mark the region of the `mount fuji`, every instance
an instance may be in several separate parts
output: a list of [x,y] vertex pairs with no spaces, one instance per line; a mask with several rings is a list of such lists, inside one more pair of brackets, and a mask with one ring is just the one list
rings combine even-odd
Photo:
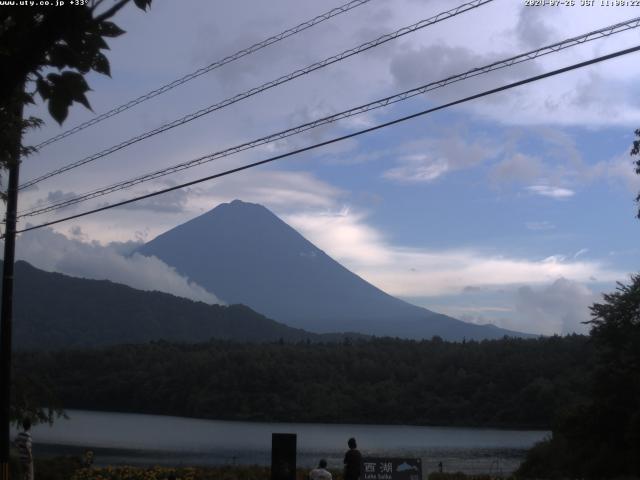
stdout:
[[241,303],[273,319],[293,327],[319,333],[352,331],[372,335],[419,339],[439,336],[446,340],[475,340],[528,335],[488,325],[471,324],[411,304],[389,295],[342,266],[263,206],[234,199],[162,234],[138,249],[141,254],[156,257],[230,304]]

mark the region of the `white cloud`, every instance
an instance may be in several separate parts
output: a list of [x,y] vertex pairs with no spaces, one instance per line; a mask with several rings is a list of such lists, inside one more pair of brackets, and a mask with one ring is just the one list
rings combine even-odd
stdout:
[[413,182],[426,182],[434,180],[449,171],[449,166],[446,160],[441,158],[434,158],[427,154],[422,155],[413,155],[402,157],[398,160],[404,165],[390,169],[383,173],[384,178],[402,181]]
[[431,304],[430,308],[439,312],[445,313],[456,318],[463,318],[465,316],[475,323],[480,323],[475,315],[486,313],[503,313],[501,314],[511,313],[515,310],[511,307],[504,306],[482,305],[456,306],[447,305]]
[[521,182],[528,183],[541,177],[546,168],[543,163],[539,158],[519,153],[513,155],[505,158],[493,166],[490,176],[495,182]]
[[547,221],[531,221],[525,223],[525,227],[530,230],[535,231],[543,231],[552,230],[556,228],[557,227],[553,224]]
[[488,254],[474,249],[421,249],[407,248],[389,243],[381,233],[367,224],[364,214],[345,209],[339,212],[326,211],[319,215],[315,212],[299,213],[285,216],[285,221],[297,229],[310,240],[348,268],[388,293],[406,297],[422,297],[459,294],[467,285],[491,287],[530,284],[544,284],[563,278],[574,281],[591,282],[594,278],[600,281],[614,281],[624,277],[624,273],[612,270],[600,262],[568,259],[558,255],[540,259],[508,257]]
[[68,238],[47,228],[24,233],[20,235],[16,242],[16,257],[32,264],[36,267],[48,271],[53,271],[77,277],[101,280],[108,280],[142,290],[151,291],[155,290],[211,304],[222,303],[215,295],[176,273],[174,269],[155,257],[147,257],[134,253],[129,255],[121,252],[131,252],[134,247],[133,243],[102,246],[97,242],[86,243],[78,238],[86,239],[85,234],[78,228],[71,227],[73,239]]
[[549,186],[550,185],[534,185],[527,187],[528,191],[535,193],[539,195],[556,199],[562,199],[570,197],[576,193],[574,191],[566,188]]
[[355,213],[345,208],[340,211],[305,211],[282,216],[285,221],[299,231],[318,247],[325,250],[331,256],[340,262],[344,261],[348,269],[356,265],[368,265],[374,268],[383,268],[393,262],[393,252],[389,250],[381,234],[364,223],[364,214]]
[[243,174],[226,177],[225,181],[194,189],[195,193],[192,206],[195,211],[206,211],[221,203],[228,202],[237,199],[249,202],[261,204],[269,208],[280,211],[293,209],[326,208],[335,207],[336,203],[346,193],[340,189],[318,179],[308,172],[279,170],[262,171],[258,170],[252,170]]
[[[82,218],[81,223],[83,232],[91,239],[99,239],[102,243],[126,241],[132,238],[147,240],[223,203],[237,199],[260,204],[279,212],[305,208],[331,208],[336,206],[339,199],[346,195],[345,191],[319,179],[309,172],[286,170],[266,170],[254,169],[225,177],[223,181],[214,181],[151,198],[149,202],[142,202],[133,208],[118,208]],[[107,199],[111,203],[129,198],[135,194],[144,194],[182,182],[185,178],[169,181],[157,181],[145,186],[144,189],[126,193],[116,198],[102,197],[95,203],[83,204],[83,210],[103,204]],[[44,215],[37,217],[27,217],[30,222],[49,220],[57,217]],[[54,227],[56,231],[68,236],[67,223],[63,223]],[[20,198],[24,205],[27,199]]]
[[[590,327],[582,323],[591,319],[589,306],[601,299],[600,295],[584,283],[560,277],[553,281],[542,285],[525,284],[471,292],[471,298],[457,304],[450,301],[441,303],[436,298],[430,306],[427,299],[420,302],[442,312],[472,323],[481,324],[491,323],[500,327],[516,331],[545,335],[579,333],[586,333]],[[447,296],[444,300],[451,299]]]
[[582,255],[586,254],[589,250],[590,249],[584,248],[583,248],[579,250],[574,254],[573,258],[577,258]]
[[387,170],[383,173],[384,177],[389,179],[408,182],[427,182],[432,181],[451,171],[469,168],[496,157],[502,149],[493,142],[482,137],[469,140],[465,138],[465,127],[460,125],[455,133],[447,133],[446,135],[410,142],[398,148],[398,166]]
[[[530,192],[543,196],[559,199],[568,198],[575,194],[574,188],[601,182],[608,182],[615,188],[623,186],[633,193],[640,191],[640,176],[636,174],[633,160],[627,150],[609,159],[595,162],[586,160],[576,144],[578,140],[575,134],[569,134],[556,129],[536,127],[534,131],[539,140],[537,147],[538,151],[536,156],[517,152],[517,141],[511,140],[512,146],[508,149],[515,151],[491,166],[489,176],[495,185],[509,183],[530,184],[526,189]],[[557,185],[571,185],[573,188],[561,187]],[[591,135],[591,133],[584,131],[583,135]]]
[[586,173],[587,179],[591,181],[597,181],[603,178],[607,179],[615,184],[620,183],[633,193],[640,191],[640,175],[636,174],[635,169],[634,159],[630,157],[629,152],[627,151],[608,160],[599,162],[591,167]]

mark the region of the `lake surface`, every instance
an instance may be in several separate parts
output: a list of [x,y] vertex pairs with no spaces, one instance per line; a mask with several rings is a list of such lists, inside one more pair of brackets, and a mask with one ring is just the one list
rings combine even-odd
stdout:
[[528,448],[549,434],[545,431],[524,431],[447,427],[432,427],[373,425],[268,423],[220,421],[164,416],[68,410],[69,420],[58,419],[52,427],[40,425],[33,428],[35,454],[80,454],[88,447],[95,451],[97,464],[156,464],[211,465],[232,463],[270,465],[271,433],[297,433],[298,465],[305,467],[315,466],[320,458],[326,458],[330,468],[341,468],[347,439],[355,436],[362,454],[373,456],[402,456],[422,458],[425,472],[436,470],[438,462],[442,462],[446,471],[462,471],[468,473],[510,473],[518,466]]

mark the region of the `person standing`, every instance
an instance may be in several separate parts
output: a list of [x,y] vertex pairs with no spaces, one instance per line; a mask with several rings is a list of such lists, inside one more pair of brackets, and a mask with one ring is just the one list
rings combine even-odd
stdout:
[[346,453],[344,459],[344,476],[345,480],[359,480],[361,473],[362,456],[359,450],[358,450],[355,438],[350,438],[348,441],[348,445],[349,449]]
[[23,480],[34,480],[33,458],[32,449],[31,422],[27,417],[22,421],[23,431],[18,434],[14,443],[18,450],[20,463],[22,470],[22,476]]
[[86,468],[91,468],[93,464],[94,458],[94,453],[91,449],[86,449],[83,458],[83,467]]
[[327,465],[327,461],[325,459],[321,459],[319,462],[318,468],[313,469],[309,474],[309,480],[332,480],[332,474],[326,469]]

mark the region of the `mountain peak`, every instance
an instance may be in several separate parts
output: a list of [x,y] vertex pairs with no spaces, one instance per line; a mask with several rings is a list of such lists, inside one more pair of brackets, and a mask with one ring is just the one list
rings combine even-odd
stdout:
[[243,201],[239,199],[235,199],[228,203],[222,203],[213,209],[212,211],[221,208],[247,209],[260,208],[258,209],[268,210],[263,206],[259,204],[248,202]]
[[182,225],[188,224],[199,219],[209,221],[213,218],[222,216],[227,217],[236,217],[236,219],[248,217],[253,220],[257,217],[268,217],[269,219],[279,221],[279,218],[271,211],[262,205],[256,203],[246,202],[239,199],[235,199],[227,203],[221,203],[215,207],[201,215]]
[[236,200],[223,204],[157,237],[140,248],[140,253],[157,257],[229,304],[242,303],[263,314],[292,326],[317,332],[348,331],[401,337],[426,338],[437,335],[447,339],[469,339],[496,338],[513,332],[476,326],[410,304],[387,294],[348,270],[330,257],[262,205]]
[[[245,202],[239,199],[235,199],[229,203],[228,204],[229,205],[232,206],[240,207],[241,206],[250,206],[248,205],[254,206],[258,206],[262,207],[261,205],[248,202]],[[227,204],[226,204],[223,205],[227,205]]]

